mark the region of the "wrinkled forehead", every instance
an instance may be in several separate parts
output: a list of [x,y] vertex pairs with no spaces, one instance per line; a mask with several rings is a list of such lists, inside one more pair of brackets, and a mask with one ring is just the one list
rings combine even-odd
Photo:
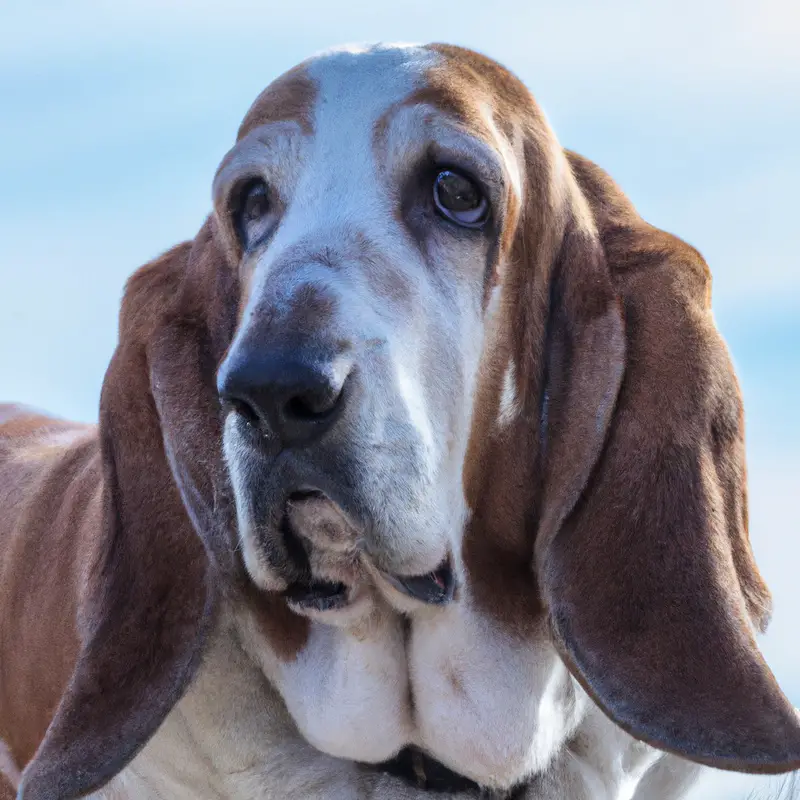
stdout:
[[239,132],[239,140],[256,127],[275,121],[295,121],[306,134],[315,133],[320,123],[331,117],[347,116],[351,123],[376,123],[390,106],[408,101],[413,93],[427,86],[428,77],[433,69],[442,65],[443,57],[430,48],[417,45],[392,45],[369,47],[348,47],[324,52],[304,62],[278,78],[257,98],[244,120]]
[[386,105],[402,100],[425,83],[426,72],[439,61],[436,53],[418,45],[400,46],[395,45],[384,47],[349,47],[324,52],[303,62],[274,80],[256,99],[243,121],[239,131],[240,140],[256,127],[276,121],[295,121],[306,134],[314,133],[316,110],[331,113],[353,111],[361,118],[379,115]]
[[349,47],[326,52],[304,62],[278,78],[259,96],[247,114],[239,131],[239,141],[259,127],[275,122],[293,122],[305,133],[336,147],[336,141],[351,148],[367,135],[374,141],[415,116],[417,130],[435,135],[433,129],[445,121],[457,124],[458,130],[495,149],[513,143],[519,110],[530,108],[530,97],[520,83],[495,62],[466,50],[442,45],[380,45],[369,47]]

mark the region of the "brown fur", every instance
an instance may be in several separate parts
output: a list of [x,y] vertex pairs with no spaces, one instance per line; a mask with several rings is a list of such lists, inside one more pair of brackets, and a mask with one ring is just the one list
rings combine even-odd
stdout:
[[[100,507],[95,489],[99,483],[99,455],[96,441],[84,427],[44,418],[31,412],[7,410],[0,453],[4,467],[0,491],[4,528],[0,543],[0,640],[3,644],[3,656],[0,660],[0,737],[7,745],[14,762],[25,765],[36,749],[67,684],[79,647],[77,621],[80,596],[85,590],[86,564],[92,562],[97,543],[70,535],[73,524],[83,522],[96,539],[100,531]],[[71,434],[78,436],[71,444],[60,444],[56,438]],[[36,570],[19,569],[19,564],[36,564]],[[49,528],[53,530],[47,539],[36,533]],[[65,587],[63,592],[52,592],[53,586]]]
[[11,782],[0,773],[0,800],[15,800],[16,796],[16,791]]
[[237,140],[241,139],[256,127],[272,122],[287,121],[295,121],[306,135],[313,135],[313,109],[317,94],[317,86],[308,76],[302,63],[274,81],[260,94],[247,113],[239,129]]
[[[457,116],[478,135],[491,135],[473,103],[488,98],[499,130],[524,151],[525,193],[521,209],[510,201],[497,267],[503,293],[502,313],[482,372],[464,482],[472,516],[465,538],[465,562],[476,599],[495,620],[523,638],[546,614],[567,665],[609,716],[637,737],[697,761],[745,771],[782,771],[800,766],[800,725],[755,645],[749,624],[766,625],[770,598],[755,566],[747,537],[742,405],[730,362],[709,313],[709,271],[698,253],[677,239],[644,223],[612,180],[594,165],[574,154],[563,155],[527,90],[509,73],[483,56],[447,46],[435,46],[446,60],[416,97]],[[84,428],[19,411],[0,425],[0,734],[24,770],[24,800],[71,798],[100,786],[129,762],[173,707],[195,674],[222,591],[256,609],[272,648],[289,660],[305,642],[308,623],[290,613],[281,600],[254,591],[236,554],[232,501],[221,457],[220,410],[213,379],[236,326],[242,291],[238,271],[212,217],[192,242],[182,244],[134,274],[125,291],[118,346],[104,381],[99,428]],[[315,88],[300,69],[271,85],[248,113],[239,136],[267,121],[292,118],[309,134]],[[520,413],[502,432],[495,425],[504,370],[510,359],[515,364]]]

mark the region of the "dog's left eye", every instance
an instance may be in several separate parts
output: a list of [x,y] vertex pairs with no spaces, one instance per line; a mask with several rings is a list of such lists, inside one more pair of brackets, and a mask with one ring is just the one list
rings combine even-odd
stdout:
[[443,216],[465,227],[480,227],[487,219],[489,206],[486,197],[474,181],[459,173],[449,170],[443,170],[436,176],[433,189],[434,201],[437,209]]
[[261,239],[268,229],[271,207],[268,188],[263,180],[257,179],[246,184],[239,193],[234,214],[236,225],[245,247],[249,246]]

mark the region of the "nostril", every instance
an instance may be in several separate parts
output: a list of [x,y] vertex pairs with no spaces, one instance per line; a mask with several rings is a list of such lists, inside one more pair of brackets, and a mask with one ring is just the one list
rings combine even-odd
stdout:
[[298,421],[313,421],[324,417],[335,409],[341,396],[341,391],[335,391],[332,387],[326,391],[310,392],[293,396],[285,403],[284,414],[286,418]]
[[231,364],[223,367],[218,378],[219,395],[224,407],[232,411],[252,428],[264,434],[272,443],[290,447],[307,445],[317,440],[332,427],[343,413],[353,390],[351,363],[346,358],[318,361],[286,356],[280,353],[268,353],[260,357],[238,358]]
[[239,398],[227,399],[227,405],[247,423],[255,427],[259,426],[259,416],[253,407],[246,401]]

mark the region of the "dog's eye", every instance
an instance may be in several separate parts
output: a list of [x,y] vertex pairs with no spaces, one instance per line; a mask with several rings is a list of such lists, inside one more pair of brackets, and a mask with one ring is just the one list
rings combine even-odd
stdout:
[[436,207],[443,216],[465,227],[479,227],[485,222],[488,215],[488,202],[481,190],[472,179],[451,170],[445,170],[438,173],[434,182],[433,193]]
[[247,187],[243,198],[241,214],[243,222],[253,222],[257,220],[267,213],[269,206],[267,187],[263,181],[255,181]]
[[262,238],[268,228],[269,217],[271,209],[268,187],[263,180],[256,179],[247,183],[239,192],[234,214],[235,222],[244,245],[249,246]]

